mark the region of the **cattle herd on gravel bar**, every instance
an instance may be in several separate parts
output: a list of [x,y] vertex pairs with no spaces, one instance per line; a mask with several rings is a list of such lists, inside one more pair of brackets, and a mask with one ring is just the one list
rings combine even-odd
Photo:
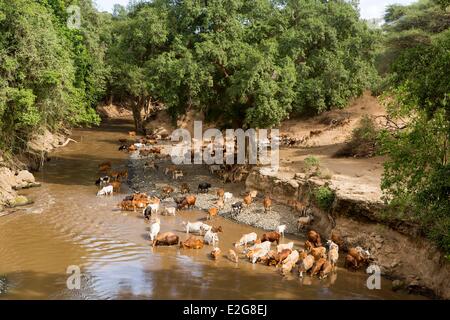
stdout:
[[[161,200],[175,192],[175,186],[166,186],[161,189],[161,197],[138,192],[127,196],[117,205],[123,211],[141,212],[146,222],[150,224],[149,238],[152,246],[178,246],[182,249],[201,249],[205,246],[211,246],[210,256],[213,261],[225,257],[232,262],[238,264],[242,260],[247,260],[253,264],[259,263],[276,268],[283,275],[289,274],[295,270],[301,278],[306,272],[321,279],[325,278],[337,270],[340,248],[343,242],[339,236],[333,233],[330,239],[323,243],[319,233],[309,228],[315,218],[305,205],[298,201],[291,201],[290,205],[300,214],[297,223],[297,230],[306,232],[306,240],[302,248],[295,248],[294,242],[282,243],[287,225],[279,225],[276,230],[263,233],[260,237],[254,232],[242,235],[225,254],[216,246],[219,241],[219,234],[225,231],[220,226],[216,227],[203,222],[182,222],[188,236],[182,241],[179,236],[173,232],[160,233],[163,216],[175,216],[177,212],[195,209],[198,193],[210,193],[213,186],[206,181],[198,184],[196,197],[187,183],[181,183],[178,189],[183,196],[174,199],[176,206],[163,206]],[[215,205],[205,210],[206,221],[213,221],[217,216],[226,203],[231,203],[231,216],[238,214],[256,201],[261,201],[265,212],[271,212],[274,199],[269,195],[258,198],[258,193],[255,189],[247,193],[237,201],[233,201],[235,195],[220,188],[214,188],[214,192],[217,197]],[[95,183],[99,188],[97,196],[105,196],[120,192],[122,182],[128,178],[128,170],[112,170],[112,163],[108,161],[98,165],[99,170],[103,175],[97,179]],[[140,158],[154,155],[156,159],[165,157],[161,153],[161,147],[155,146],[158,140],[167,139],[167,136],[151,135],[131,143],[126,139],[119,140],[122,144],[118,149],[139,154]],[[371,257],[369,252],[360,247],[348,248],[344,261],[344,267],[355,270],[370,263]],[[173,165],[169,165],[163,170],[164,174],[176,181],[184,176],[184,172]],[[159,166],[153,161],[147,161],[144,166],[144,170],[160,170]],[[211,165],[210,171],[224,170],[222,166]],[[135,137],[135,133],[130,131],[129,136]]]

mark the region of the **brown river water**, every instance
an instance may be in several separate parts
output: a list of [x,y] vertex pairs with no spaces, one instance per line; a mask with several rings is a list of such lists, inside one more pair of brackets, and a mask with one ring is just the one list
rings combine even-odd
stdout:
[[[37,180],[42,183],[41,187],[22,192],[35,201],[34,205],[22,208],[16,212],[0,218],[0,277],[7,292],[0,295],[0,299],[422,299],[418,296],[396,293],[392,291],[390,281],[382,279],[381,290],[370,290],[365,286],[368,275],[363,272],[350,272],[340,267],[336,274],[322,281],[307,276],[302,280],[294,273],[287,277],[281,277],[273,267],[252,264],[242,259],[237,266],[224,257],[218,261],[212,261],[208,255],[213,247],[207,246],[201,250],[182,250],[177,247],[159,247],[152,250],[147,236],[148,226],[139,213],[123,213],[114,208],[126,193],[103,198],[96,197],[97,188],[93,183],[98,176],[97,165],[106,160],[112,161],[114,167],[126,167],[127,155],[118,151],[118,138],[128,138],[127,132],[131,129],[131,124],[124,122],[111,122],[98,128],[74,130],[72,138],[79,142],[54,152],[42,172],[36,174]],[[242,234],[256,231],[259,235],[263,231],[218,217],[217,225],[222,225],[225,231],[220,237],[219,246],[224,254]],[[161,217],[161,231],[175,231],[184,239],[182,221],[203,219],[205,215],[199,212],[186,212],[173,217]],[[82,274],[81,289],[69,290],[66,284],[69,274],[65,273],[69,266],[79,266]],[[294,240],[298,246],[304,240],[287,235],[283,242]]]

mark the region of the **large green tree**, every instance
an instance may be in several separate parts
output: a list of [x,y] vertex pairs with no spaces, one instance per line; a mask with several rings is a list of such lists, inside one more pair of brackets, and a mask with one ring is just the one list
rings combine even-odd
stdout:
[[388,50],[395,51],[391,62],[387,79],[388,88],[388,110],[392,119],[405,119],[406,123],[393,130],[385,130],[382,134],[382,151],[389,156],[385,164],[382,187],[392,206],[402,213],[404,218],[408,218],[422,223],[424,231],[442,247],[446,252],[450,254],[450,167],[449,159],[450,147],[450,72],[450,15],[442,5],[429,1],[423,1],[409,6],[392,6],[387,11]]
[[109,16],[98,14],[90,1],[81,0],[77,3],[81,9],[81,29],[71,29],[66,25],[69,14],[66,10],[73,1],[53,0],[26,1],[22,0],[12,1],[0,0],[0,148],[6,150],[19,151],[25,144],[31,134],[40,128],[47,127],[54,130],[66,126],[97,123],[99,119],[95,112],[94,108],[99,98],[103,96],[108,70],[103,58],[109,33],[101,31]]
[[149,100],[141,97],[152,98],[166,104],[174,116],[182,114],[188,109],[192,108],[203,111],[208,118],[235,127],[270,127],[278,124],[292,113],[318,113],[333,107],[343,107],[349,99],[362,93],[374,77],[373,63],[377,34],[361,21],[355,6],[344,1],[293,0],[286,1],[264,0],[211,0],[207,1],[189,0],[180,1],[156,0],[149,3],[139,3],[126,9],[117,7],[116,22],[113,45],[110,52],[113,75],[111,86],[114,94],[134,98],[136,126],[140,129],[139,112]]

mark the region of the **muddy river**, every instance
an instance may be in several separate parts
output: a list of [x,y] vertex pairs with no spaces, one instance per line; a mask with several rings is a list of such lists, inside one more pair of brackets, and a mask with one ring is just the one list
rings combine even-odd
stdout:
[[[392,291],[390,281],[382,279],[381,290],[369,290],[366,286],[367,275],[363,272],[350,272],[340,267],[335,275],[323,280],[307,277],[301,280],[296,274],[283,278],[272,268],[242,260],[237,265],[224,258],[216,262],[209,259],[210,245],[201,250],[181,250],[175,247],[162,247],[151,249],[147,235],[149,226],[144,221],[140,214],[119,212],[115,207],[126,194],[126,187],[121,194],[103,198],[96,197],[97,189],[94,182],[98,175],[97,165],[106,160],[112,161],[114,167],[126,167],[127,154],[117,151],[119,138],[127,138],[131,123],[115,122],[91,129],[74,130],[72,138],[78,141],[52,154],[44,170],[35,176],[43,186],[22,192],[35,201],[34,205],[22,208],[16,212],[0,218],[0,293],[0,299],[421,299],[417,296],[396,293]],[[222,225],[225,231],[220,237],[220,246],[225,253],[242,234],[254,231],[261,235],[261,230],[219,218],[214,224]],[[175,231],[184,239],[182,221],[203,219],[205,215],[200,212],[186,212],[173,217],[162,217],[162,231]],[[80,289],[68,289],[66,282],[69,276],[66,272],[70,266],[79,266],[82,275]],[[299,245],[304,240],[287,235],[283,242],[293,240]]]

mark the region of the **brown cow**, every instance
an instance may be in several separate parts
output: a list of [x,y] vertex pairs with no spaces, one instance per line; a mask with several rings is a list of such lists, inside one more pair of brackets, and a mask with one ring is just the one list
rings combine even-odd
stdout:
[[179,211],[180,210],[187,209],[194,207],[196,202],[196,197],[191,195],[190,196],[186,196],[178,206]]
[[279,242],[281,236],[280,233],[274,231],[272,232],[268,232],[263,234],[261,238],[261,242],[269,241],[272,242],[276,242],[278,246]]
[[208,210],[208,215],[207,219],[210,220],[217,216],[218,215],[218,211],[219,211],[217,208],[213,207]]
[[167,232],[157,235],[157,236],[153,243],[153,246],[159,246],[157,245],[165,246],[178,245],[179,241],[179,236],[172,232]]
[[184,183],[181,185],[180,192],[183,194],[189,193],[190,192],[190,188],[188,184],[186,183]]
[[202,249],[204,245],[204,244],[203,240],[194,236],[190,236],[189,238],[182,242],[180,242],[180,248],[187,249]]
[[221,252],[220,248],[214,248],[210,254],[210,257],[211,255],[212,259],[217,260],[218,260],[218,259],[220,256]]
[[324,247],[318,247],[314,248],[311,248],[310,254],[316,259],[314,260],[319,260],[321,258],[326,258],[326,248]]
[[313,247],[314,249],[314,245],[309,241],[305,241],[304,246],[305,250],[308,252],[310,252]]
[[167,186],[163,188],[162,191],[164,194],[164,195],[168,196],[176,190],[174,188],[170,186]]
[[320,247],[322,246],[321,239],[320,235],[315,231],[314,230],[310,230],[307,234],[308,241],[309,241],[316,247]]
[[224,189],[218,189],[216,193],[218,197],[223,199],[225,193]]
[[223,232],[223,230],[222,226],[218,226],[220,227],[212,227],[211,231],[214,233],[219,233]]
[[235,251],[231,249],[228,252],[228,259],[229,259],[233,262],[238,263],[238,257]]
[[113,185],[113,192],[117,192],[116,193],[120,192],[121,184],[121,182],[119,181],[113,181],[114,182],[111,182],[112,187]]
[[270,197],[271,196],[266,196],[264,200],[263,199],[264,212],[266,213],[268,210],[270,213],[272,206],[272,201]]
[[245,204],[248,206],[251,204],[253,199],[252,198],[248,193],[243,199]]
[[322,269],[320,273],[320,279],[324,279],[325,278],[333,271],[333,267],[331,263],[328,261],[326,261],[322,267]]
[[352,255],[348,254],[347,253],[345,260],[345,264],[343,265],[347,268],[351,268],[355,270],[358,269],[358,265],[357,261]]
[[128,170],[124,169],[126,170],[119,171],[119,174],[118,178],[121,179],[127,179],[128,177]]
[[311,276],[318,275],[324,265],[327,261],[325,258],[321,258],[317,260],[316,261],[314,265],[311,270]]

